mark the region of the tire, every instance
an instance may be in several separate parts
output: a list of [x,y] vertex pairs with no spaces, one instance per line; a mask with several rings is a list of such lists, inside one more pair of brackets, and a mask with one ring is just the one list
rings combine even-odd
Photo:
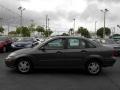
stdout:
[[101,71],[101,64],[99,62],[95,61],[89,61],[86,65],[86,72],[87,70],[88,74],[93,75],[98,75]]
[[17,69],[20,73],[24,74],[29,73],[32,71],[32,63],[30,61],[23,58],[24,59],[20,59],[20,61],[18,61],[17,65]]

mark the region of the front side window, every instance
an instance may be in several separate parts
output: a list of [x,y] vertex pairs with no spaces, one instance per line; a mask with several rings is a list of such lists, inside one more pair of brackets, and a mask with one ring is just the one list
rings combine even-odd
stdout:
[[55,39],[57,40],[53,40],[47,43],[46,47],[45,45],[46,49],[63,49],[64,45],[63,39]]

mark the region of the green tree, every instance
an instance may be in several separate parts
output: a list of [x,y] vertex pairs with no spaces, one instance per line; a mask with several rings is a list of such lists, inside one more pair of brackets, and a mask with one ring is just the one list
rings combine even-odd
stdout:
[[30,31],[28,27],[23,27],[25,26],[21,27],[17,27],[16,29],[16,32],[19,36],[21,33],[21,36],[25,37],[29,37],[30,35]]
[[62,36],[70,36],[66,33],[62,33],[61,37]]
[[29,31],[28,27],[22,27],[22,36],[25,37],[30,37],[30,29]]
[[11,31],[7,34],[10,35],[16,35],[17,34],[16,31]]
[[0,27],[0,33],[3,33],[4,31],[4,29],[1,25]]
[[44,31],[44,35],[45,37],[49,37],[53,32],[53,31],[49,29],[46,31]]
[[35,24],[30,24],[32,25],[28,26],[28,28],[30,32],[31,33],[35,31],[36,31],[35,26]]
[[40,35],[43,35],[45,31],[44,27],[38,26],[37,25],[36,31],[40,33],[42,34]]
[[83,36],[87,38],[90,38],[91,37],[89,31],[88,32],[87,28],[81,27],[79,27],[77,31],[78,34],[82,34],[80,35]]
[[22,28],[20,27],[16,27],[16,32],[18,35],[21,34],[22,30]]
[[[103,38],[103,34],[104,28],[102,27],[98,29],[97,32],[97,36],[101,37],[102,38]],[[110,28],[106,27],[105,30],[105,35],[108,36],[112,33],[111,32]]]

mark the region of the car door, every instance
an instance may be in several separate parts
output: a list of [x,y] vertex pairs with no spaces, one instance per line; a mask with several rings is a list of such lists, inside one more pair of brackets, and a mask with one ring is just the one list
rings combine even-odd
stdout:
[[64,41],[66,41],[62,38],[60,38],[52,40],[45,44],[42,48],[44,48],[44,50],[40,50],[39,52],[41,53],[38,53],[37,58],[39,58],[39,65],[42,67],[46,67],[53,68],[57,67],[56,68],[61,66],[62,62],[61,62],[64,58],[64,43],[65,45]]
[[88,51],[86,47],[86,42],[84,40],[77,38],[69,38],[67,41],[67,48],[65,52],[64,51],[65,57],[66,68],[67,67],[73,67],[71,68],[78,67],[82,67],[83,63],[83,62],[87,56],[88,55]]
[[[80,43],[80,42],[78,38],[68,38],[67,41],[67,48],[65,52],[64,51],[65,57],[65,62],[64,62],[66,67],[74,67],[79,65],[80,64],[80,60],[82,55],[78,53],[80,53],[80,47],[79,49]],[[79,61],[78,59],[79,57]]]

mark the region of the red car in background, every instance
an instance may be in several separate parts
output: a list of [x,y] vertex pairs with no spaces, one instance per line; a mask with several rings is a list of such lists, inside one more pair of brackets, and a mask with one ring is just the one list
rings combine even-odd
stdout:
[[6,43],[4,41],[0,41],[0,51],[5,52],[6,52]]
[[10,50],[11,49],[12,39],[6,36],[0,36],[0,51],[5,52]]

